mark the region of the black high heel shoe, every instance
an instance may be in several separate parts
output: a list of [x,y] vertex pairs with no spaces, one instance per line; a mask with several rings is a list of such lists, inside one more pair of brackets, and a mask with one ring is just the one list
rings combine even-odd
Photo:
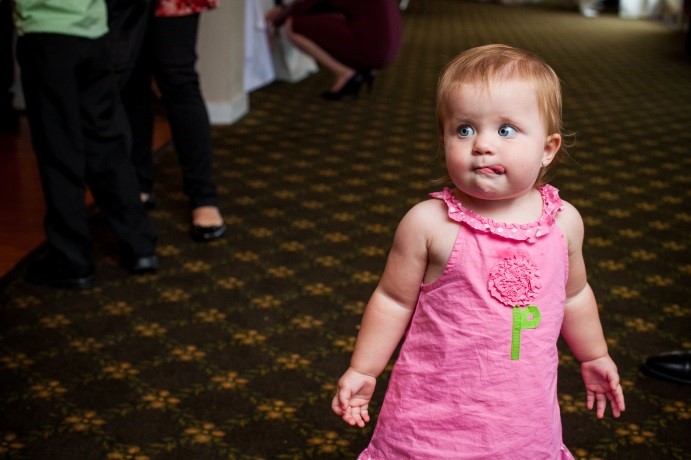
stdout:
[[361,77],[362,75],[363,82],[367,87],[367,92],[369,95],[372,91],[373,84],[374,78],[375,75],[373,70],[369,69],[371,70],[365,70],[360,72]]
[[363,78],[360,73],[356,73],[353,77],[351,77],[341,89],[337,91],[326,91],[322,93],[322,98],[329,100],[340,100],[344,96],[351,95],[355,98],[359,97],[359,92],[361,87],[363,83]]

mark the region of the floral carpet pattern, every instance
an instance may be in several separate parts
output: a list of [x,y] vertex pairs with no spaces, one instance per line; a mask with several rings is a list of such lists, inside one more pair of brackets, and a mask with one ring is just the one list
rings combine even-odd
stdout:
[[[411,206],[439,188],[430,182],[441,175],[434,121],[435,81],[443,64],[461,50],[484,43],[503,42],[532,50],[551,63],[564,82],[566,127],[577,135],[568,160],[558,168],[551,182],[581,211],[587,227],[585,253],[611,352],[620,369],[628,407],[622,418],[598,420],[588,411],[576,361],[561,343],[559,391],[565,442],[577,459],[691,459],[691,387],[648,378],[637,367],[649,354],[691,347],[690,175],[691,163],[691,61],[683,54],[683,34],[655,21],[625,21],[610,13],[589,19],[580,16],[574,7],[542,5],[513,6],[443,0],[412,3],[404,15],[405,41],[396,63],[378,74],[371,94],[334,103],[321,100],[317,94],[330,83],[325,71],[294,84],[276,82],[251,94],[250,113],[234,125],[214,128],[215,170],[228,226],[227,236],[208,245],[195,243],[187,237],[187,201],[180,191],[179,168],[171,146],[157,153],[159,206],[150,212],[158,232],[161,269],[155,276],[131,277],[118,265],[116,245],[97,210],[91,215],[98,253],[96,288],[82,292],[67,292],[25,284],[23,263],[0,282],[0,459],[352,459],[366,445],[372,430],[348,427],[329,411],[337,379],[347,366],[363,307],[377,282],[398,221]],[[381,377],[372,413],[377,414],[388,373]]]

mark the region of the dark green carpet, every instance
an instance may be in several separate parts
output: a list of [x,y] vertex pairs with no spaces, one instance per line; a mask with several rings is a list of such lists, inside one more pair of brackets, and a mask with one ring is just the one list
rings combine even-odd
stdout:
[[[683,53],[683,35],[655,22],[621,20],[612,15],[585,20],[573,8],[538,6],[515,7],[439,0],[420,10],[415,0],[405,15],[405,42],[398,60],[377,77],[372,95],[331,104],[315,96],[330,83],[323,72],[295,85],[276,83],[251,94],[251,112],[234,126],[214,128],[216,175],[230,232],[224,239],[208,245],[195,244],[187,238],[187,202],[179,190],[179,168],[170,147],[158,157],[160,206],[152,212],[159,235],[160,273],[142,278],[130,277],[117,265],[114,242],[96,211],[93,220],[99,255],[97,288],[80,294],[35,287],[22,282],[23,265],[3,280],[0,307],[0,458],[70,459],[354,458],[372,433],[348,427],[330,413],[330,400],[336,380],[347,366],[362,309],[379,277],[396,224],[408,208],[435,188],[429,180],[439,175],[433,108],[434,85],[441,66],[461,49],[490,42],[504,42],[533,50],[552,64],[564,81],[566,127],[578,133],[571,161],[559,168],[553,183],[581,210],[587,226],[586,257],[613,356],[619,365],[628,404],[623,418],[598,421],[586,409],[577,364],[566,349],[561,358],[560,387],[565,442],[578,459],[691,459],[691,388],[644,377],[637,367],[648,354],[690,347],[691,286],[689,183],[691,132],[691,64]],[[382,378],[374,413],[379,407],[386,380]]]

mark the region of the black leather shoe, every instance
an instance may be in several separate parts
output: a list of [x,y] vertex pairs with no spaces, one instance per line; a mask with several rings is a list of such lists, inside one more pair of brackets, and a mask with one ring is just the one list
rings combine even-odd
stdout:
[[641,370],[647,375],[657,378],[677,383],[686,384],[691,384],[691,350],[683,351],[672,351],[649,357],[645,361],[641,366]]
[[92,269],[85,272],[77,272],[70,270],[55,260],[49,257],[45,257],[34,262],[28,269],[25,275],[26,281],[39,285],[47,286],[64,289],[79,290],[83,290],[91,288],[94,282],[94,273]]
[[156,206],[156,195],[152,192],[148,193],[145,193],[146,197],[142,199],[142,205],[143,203],[145,209],[147,210],[151,210],[155,208]]
[[226,225],[222,224],[219,226],[209,226],[211,227],[195,225],[193,224],[191,227],[191,237],[196,241],[203,242],[207,242],[215,240],[219,238],[225,234],[226,230]]
[[156,272],[158,270],[159,266],[158,260],[156,255],[151,255],[149,256],[127,258],[124,259],[124,264],[127,269],[133,274],[143,274]]

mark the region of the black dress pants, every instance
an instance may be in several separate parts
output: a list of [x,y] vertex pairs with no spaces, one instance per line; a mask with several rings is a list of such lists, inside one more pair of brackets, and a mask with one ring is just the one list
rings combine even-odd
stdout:
[[109,44],[114,73],[119,87],[122,88],[129,79],[142,50],[153,5],[152,0],[106,0],[108,11]]
[[37,158],[46,206],[45,229],[49,250],[74,272],[83,273],[93,270],[93,249],[87,218],[85,191],[87,184],[119,242],[124,257],[140,257],[155,254],[155,238],[151,223],[139,199],[139,190],[134,169],[129,158],[130,139],[125,115],[112,71],[106,39],[88,39],[58,34],[30,33],[18,38],[17,51],[33,145]]
[[12,6],[9,2],[0,0],[0,119],[5,120],[10,116],[10,112],[13,111],[13,94],[12,89],[14,82],[15,69],[14,56],[14,28],[12,18]]
[[142,192],[150,193],[153,187],[154,171],[151,153],[151,110],[150,79],[153,74],[161,94],[182,173],[184,193],[189,197],[192,208],[209,205],[218,207],[218,196],[216,187],[212,180],[212,146],[210,122],[200,88],[198,76],[195,67],[197,59],[196,48],[199,14],[177,17],[153,17],[149,27],[144,49],[131,78],[123,92],[123,97],[132,126],[133,138],[132,157]]
[[[150,65],[148,56],[143,56],[146,40],[153,14],[153,0],[107,0],[108,11],[109,43],[114,71],[126,113],[132,141],[131,148],[131,155],[148,157],[138,161],[146,163],[141,167],[147,169],[143,174],[148,180],[138,180],[141,192],[150,194],[152,190],[153,163],[151,157],[153,129],[153,120]],[[138,171],[138,163],[135,161],[135,171]]]

